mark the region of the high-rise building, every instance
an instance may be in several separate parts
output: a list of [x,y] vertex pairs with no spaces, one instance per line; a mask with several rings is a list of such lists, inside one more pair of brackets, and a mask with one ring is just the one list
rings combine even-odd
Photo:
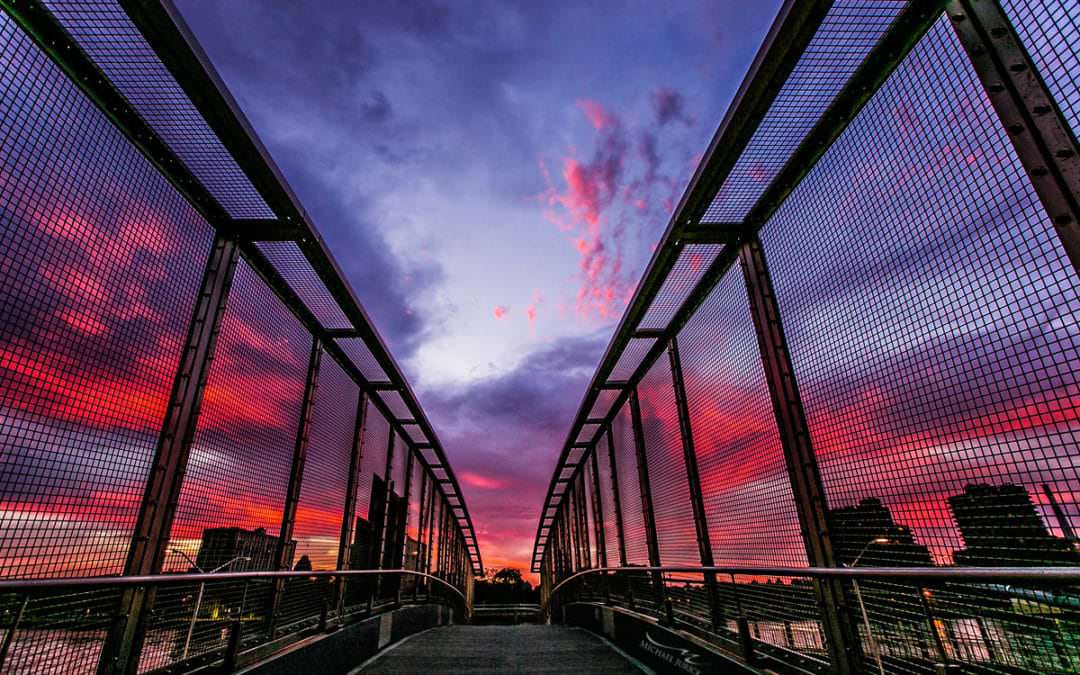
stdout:
[[[928,548],[915,542],[910,527],[896,524],[890,512],[879,499],[871,497],[860,501],[857,505],[830,510],[829,520],[834,550],[839,563],[846,565],[875,566],[928,566],[933,564]],[[874,540],[889,540],[876,544]]]
[[1080,555],[1068,540],[1052,536],[1024,486],[1013,484],[992,485],[984,484],[968,484],[962,493],[949,497],[948,502],[966,547],[954,553],[954,561],[959,565],[1005,565],[1022,564],[1069,565],[1080,564]]
[[[278,536],[268,535],[264,528],[249,530],[238,527],[205,528],[196,560],[196,565],[204,571],[210,571],[238,557],[248,558],[248,561],[240,560],[229,566],[229,571],[258,570],[272,570],[278,540]],[[284,569],[292,568],[292,558],[295,550],[296,542],[291,540],[287,546],[284,558]]]

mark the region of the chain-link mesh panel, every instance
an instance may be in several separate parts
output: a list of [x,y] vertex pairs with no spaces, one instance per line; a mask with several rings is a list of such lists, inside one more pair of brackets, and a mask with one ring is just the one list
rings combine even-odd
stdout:
[[717,565],[768,565],[803,566],[807,564],[795,504],[748,306],[745,286],[738,266],[729,270],[678,335],[678,339],[688,406],[714,559]]
[[107,120],[5,14],[0,14],[0,239],[0,481],[0,576],[62,576],[116,574],[122,571],[142,493],[159,434],[211,240],[211,229]]
[[[1065,536],[1080,513],[1075,487],[1080,482],[1078,396],[1080,385],[1077,279],[1011,145],[945,18],[924,38],[764,229],[763,236],[831,512],[832,540],[839,562],[850,565],[971,565],[1080,564],[1080,555]],[[987,651],[966,651],[964,658],[997,664],[994,651],[1012,650],[1025,668],[1038,671],[1071,671],[1079,665],[1053,642],[1059,631],[1038,631],[1058,610],[1041,608],[1019,633],[1012,622],[991,622]],[[874,627],[905,626],[921,623],[926,608],[919,593],[869,581],[861,587]],[[1011,588],[1004,598],[970,589],[937,608],[942,649],[962,655],[955,635],[967,630],[968,617],[995,603],[1023,604],[1022,589]]]
[[610,438],[605,433],[596,444],[598,473],[600,488],[600,502],[603,518],[603,532],[609,567],[620,565],[619,554],[619,535],[615,493],[613,487],[608,443]]
[[619,488],[619,495],[627,562],[631,565],[647,565],[649,561],[647,537],[641,498],[641,485],[638,472],[630,402],[626,402],[612,421],[612,440],[614,444]]
[[660,563],[666,565],[699,565],[701,561],[698,548],[689,485],[682,447],[682,440],[669,358],[664,354],[649,370],[638,385],[638,390],[652,503],[660,554]]
[[369,512],[373,490],[373,481],[377,478],[381,479],[385,477],[385,467],[390,428],[389,423],[376,407],[369,402],[362,442],[361,468],[357,486],[356,516],[370,521]]

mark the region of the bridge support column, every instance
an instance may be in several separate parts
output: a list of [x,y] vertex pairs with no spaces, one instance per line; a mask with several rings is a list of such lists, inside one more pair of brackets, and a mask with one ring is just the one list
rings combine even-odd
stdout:
[[[639,401],[636,386],[629,393],[632,422],[642,506],[644,518],[650,566],[659,567],[661,563],[648,469],[645,442]],[[653,572],[654,599],[659,617],[665,617],[666,593],[662,572]]]
[[[170,534],[189,457],[191,445],[216,342],[238,258],[238,246],[234,239],[217,235],[208,259],[178,367],[151,468],[148,475],[123,575],[147,575],[160,573],[164,563]],[[134,588],[123,591],[117,615],[106,636],[98,666],[98,673],[136,673],[155,592],[154,588]]]
[[955,30],[1013,145],[1029,179],[1054,225],[1062,245],[1076,272],[1080,272],[1080,145],[1009,20],[997,0],[950,0],[945,7]]
[[[755,236],[740,249],[740,260],[746,284],[750,308],[791,485],[808,560],[811,566],[833,567],[837,565],[832,545],[823,487],[792,365],[775,294],[760,241]],[[860,643],[846,603],[842,582],[835,580],[821,580],[815,583],[821,609],[821,616],[833,669],[841,673],[859,672],[861,665]]]
[[[318,337],[313,337],[299,419],[286,496],[273,566],[275,570],[288,569],[293,548],[291,544],[306,462],[307,451],[312,412],[315,404],[322,351],[322,343]],[[280,602],[286,586],[286,580],[276,580],[268,600],[265,621],[265,630],[269,636],[273,638]]]
[[[668,344],[668,352],[671,369],[685,465],[700,557],[701,565],[705,567],[714,567],[714,561],[707,521],[702,488],[696,455],[677,339],[673,335]],[[715,573],[704,573],[704,582],[709,600],[711,621],[714,628],[721,624],[720,603]]]

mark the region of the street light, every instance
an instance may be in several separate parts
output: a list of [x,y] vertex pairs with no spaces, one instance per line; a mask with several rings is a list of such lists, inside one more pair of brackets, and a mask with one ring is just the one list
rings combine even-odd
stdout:
[[[852,580],[854,590],[859,604],[864,625],[868,635],[868,643],[870,647],[877,664],[880,675],[885,675],[882,659],[876,641],[872,632],[871,626],[861,592],[858,579],[853,577]],[[877,544],[880,545],[890,544],[890,539],[886,537],[879,537],[869,541],[863,548],[848,567],[856,567],[858,563],[871,545]]]
[[[186,660],[193,634],[193,632],[201,606],[205,587],[205,582],[200,582],[194,609],[186,635],[181,657],[181,661]],[[194,569],[203,574],[212,574],[222,570],[234,563],[241,560],[250,562],[250,558],[246,556],[238,556],[207,572],[202,569],[186,552],[178,549],[172,549],[172,552],[183,556],[190,564]]]

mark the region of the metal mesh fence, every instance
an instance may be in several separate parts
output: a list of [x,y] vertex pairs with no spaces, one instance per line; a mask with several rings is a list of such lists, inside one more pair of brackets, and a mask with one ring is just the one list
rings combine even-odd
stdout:
[[199,283],[200,264],[177,268],[167,262],[174,257],[205,260],[212,234],[207,224],[5,14],[0,13],[0,222],[0,518],[0,575],[13,577],[112,574],[122,571],[141,497]]
[[654,497],[653,509],[661,564],[697,565],[701,563],[690,497],[689,485],[683,451],[669,358],[664,355],[656,361],[639,384],[638,388],[650,488]]
[[[777,36],[755,64],[757,71],[741,95],[769,97],[774,68],[793,68],[774,100],[738,102],[720,131],[598,370],[568,437],[589,444],[586,427],[612,425],[618,494],[614,490],[605,434],[591,441],[601,485],[598,503],[614,510],[616,496],[627,535],[622,542],[607,511],[603,515],[610,565],[621,543],[627,548],[626,570],[602,576],[615,603],[690,630],[722,649],[796,669],[850,668],[829,660],[860,652],[864,670],[922,674],[956,666],[963,672],[1074,672],[1080,668],[1076,586],[1040,581],[1043,568],[1018,583],[978,582],[973,575],[1013,567],[1078,567],[1079,472],[1080,286],[1075,265],[1075,209],[1054,201],[1047,176],[1075,203],[1075,141],[1052,124],[1077,129],[1076,40],[1080,14],[1070,2],[951,2],[948,16],[926,14],[913,2],[834,2],[796,62]],[[655,535],[662,565],[698,565],[693,497],[699,489],[715,566],[757,567],[762,572],[707,570],[634,571],[648,562],[648,540]],[[643,445],[652,502],[643,504],[629,404],[611,411],[612,402],[635,391],[641,403]],[[547,534],[539,530],[534,562],[564,570],[569,544],[561,520]],[[911,568],[900,581],[895,573],[814,581],[819,567]],[[579,576],[558,601],[611,602]],[[678,382],[682,376],[695,463],[682,454]],[[565,514],[575,495],[551,489],[544,509]],[[678,348],[642,369],[646,353],[665,342]],[[1008,51],[1010,20],[1028,54]],[[1058,107],[1046,106],[1032,69],[1037,69]],[[783,19],[779,35],[799,35],[798,19]],[[566,448],[555,475],[573,466]],[[650,508],[656,524],[650,534],[642,514]],[[1031,151],[1028,134],[1050,150]],[[690,264],[704,250],[708,269]]]
[[678,335],[689,413],[714,560],[717,565],[768,565],[803,566],[807,562],[792,490],[762,368],[741,273],[735,268],[729,270]]
[[[145,670],[194,668],[220,661],[235,624],[242,648],[317,622],[338,591],[328,576],[289,582],[189,581],[185,573],[275,569],[330,570],[338,564],[361,381],[324,353],[308,425],[300,424],[314,337],[298,316],[313,315],[329,329],[372,329],[345,320],[345,293],[331,298],[323,279],[348,289],[317,246],[297,246],[312,226],[300,222],[295,240],[255,244],[235,218],[275,218],[249,177],[267,160],[257,153],[235,159],[228,149],[258,141],[220,138],[204,116],[208,101],[228,100],[227,92],[207,91],[192,101],[178,79],[200,79],[169,68],[121,6],[111,0],[54,0],[46,3],[2,3],[0,16],[0,577],[32,578],[165,573],[177,575],[158,589],[85,591],[76,586],[0,594],[1,672],[89,672],[98,666]],[[404,417],[417,407],[399,370],[376,338],[339,338],[350,359]],[[390,559],[398,567],[409,550],[416,566],[420,485],[406,481],[409,439],[400,437],[392,470],[400,505]],[[356,515],[367,518],[375,494],[383,515],[389,423],[372,407],[367,424]],[[459,586],[465,579],[467,513],[434,434],[417,426],[409,436],[438,458],[461,517],[442,524],[456,546],[454,577]],[[131,6],[166,32],[171,18],[161,7],[148,3]],[[358,525],[349,553],[373,544],[374,533]],[[312,325],[323,345],[340,337]],[[169,57],[188,48],[181,35]],[[227,104],[212,115],[234,116]],[[366,566],[381,561],[351,555]]]
[[630,406],[627,401],[612,422],[612,440],[615,450],[615,463],[618,476],[620,506],[627,565],[647,565],[649,561],[647,539],[641,497],[641,484],[639,478]]

